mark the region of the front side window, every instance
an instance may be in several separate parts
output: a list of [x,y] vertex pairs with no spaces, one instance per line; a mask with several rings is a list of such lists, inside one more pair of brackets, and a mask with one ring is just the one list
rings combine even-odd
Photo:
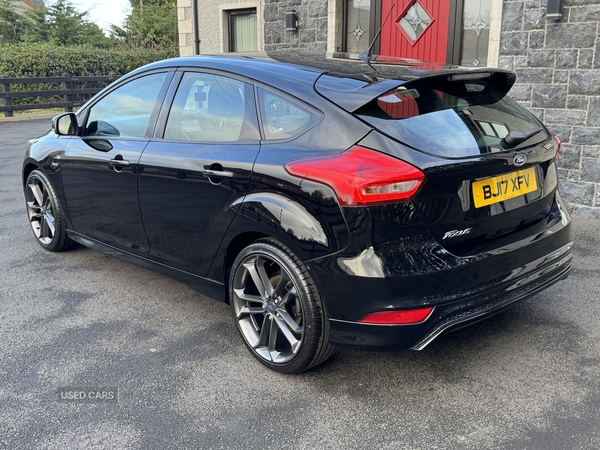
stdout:
[[233,10],[228,12],[229,16],[229,52],[253,52],[258,51],[257,16],[255,8],[240,10]]
[[166,77],[166,73],[158,73],[138,78],[119,87],[111,92],[91,107],[84,132],[84,136],[96,136],[130,138],[144,138],[148,129],[153,111]]
[[176,140],[206,142],[226,142],[259,138],[256,128],[252,124],[256,121],[251,117],[247,117],[254,108],[247,108],[247,100],[253,107],[252,87],[244,82],[230,78],[212,74],[189,72],[184,74],[178,89],[167,121],[164,138],[170,140]]

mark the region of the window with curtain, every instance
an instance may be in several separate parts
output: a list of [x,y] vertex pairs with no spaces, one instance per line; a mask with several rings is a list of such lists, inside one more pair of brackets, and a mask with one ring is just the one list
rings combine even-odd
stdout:
[[229,26],[230,52],[247,52],[258,51],[257,37],[257,22],[256,7],[249,9],[229,11]]

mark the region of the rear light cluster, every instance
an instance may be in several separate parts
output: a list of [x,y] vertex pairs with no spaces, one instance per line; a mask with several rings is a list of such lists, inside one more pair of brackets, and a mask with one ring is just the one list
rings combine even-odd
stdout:
[[373,313],[366,316],[359,320],[358,322],[362,323],[384,325],[418,324],[425,321],[431,314],[434,308],[432,307],[427,307],[423,308],[407,310],[384,311]]
[[341,205],[346,206],[365,206],[390,203],[410,200],[418,192],[424,181],[424,175],[420,170],[405,162],[395,158],[372,150],[357,146],[354,146],[344,152],[331,156],[320,157],[297,160],[288,162],[285,167],[290,174],[297,177],[325,184],[333,189]]

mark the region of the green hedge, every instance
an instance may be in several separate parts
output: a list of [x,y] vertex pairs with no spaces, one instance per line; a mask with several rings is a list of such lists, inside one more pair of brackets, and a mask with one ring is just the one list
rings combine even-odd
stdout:
[[76,76],[98,76],[114,74],[123,75],[132,70],[154,61],[177,56],[173,50],[157,49],[141,49],[128,51],[109,49],[101,49],[89,46],[77,46],[59,47],[48,44],[17,44],[15,45],[0,45],[0,75],[5,75],[9,77],[36,77],[59,76],[65,73]]

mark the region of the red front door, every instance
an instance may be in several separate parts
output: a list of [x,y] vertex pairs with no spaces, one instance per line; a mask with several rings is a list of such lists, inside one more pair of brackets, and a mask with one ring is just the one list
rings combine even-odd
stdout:
[[446,63],[449,31],[450,7],[451,1],[447,0],[382,0],[381,24],[385,23],[382,29],[380,41],[380,55]]

